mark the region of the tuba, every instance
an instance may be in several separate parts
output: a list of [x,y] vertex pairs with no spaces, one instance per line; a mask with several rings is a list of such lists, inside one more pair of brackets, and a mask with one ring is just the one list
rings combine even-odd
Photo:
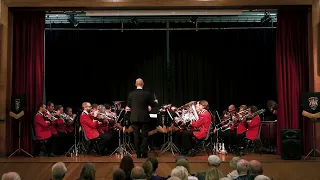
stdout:
[[193,114],[195,118],[194,121],[197,121],[199,118],[198,114],[196,110],[195,105],[192,105],[191,108]]

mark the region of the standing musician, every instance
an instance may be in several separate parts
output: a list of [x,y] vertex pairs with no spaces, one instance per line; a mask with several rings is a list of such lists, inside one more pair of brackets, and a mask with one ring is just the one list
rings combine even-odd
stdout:
[[232,150],[231,145],[234,143],[236,134],[237,122],[239,117],[236,111],[235,104],[234,106],[233,104],[228,107],[228,111],[224,114],[223,119],[223,125],[226,125],[226,128],[222,129],[221,133],[220,133],[222,138],[223,138],[226,150],[230,152]]
[[210,114],[207,110],[209,105],[207,101],[205,100],[201,100],[203,101],[198,102],[196,107],[196,111],[197,109],[199,119],[198,120],[191,123],[190,126],[198,129],[198,131],[194,131],[186,130],[182,132],[182,144],[181,142],[182,153],[184,154],[188,153],[189,155],[193,155],[193,151],[189,151],[192,150],[192,140],[194,136],[196,140],[201,140],[205,138],[206,138],[208,131],[212,122],[212,118]]
[[[52,136],[51,131],[49,127],[51,122],[45,120],[44,114],[46,110],[46,106],[44,103],[40,103],[38,107],[38,111],[34,119],[34,129],[35,135],[38,140],[49,140],[51,137]],[[56,156],[51,149],[52,147],[49,142],[48,145],[50,147],[46,147],[48,152],[49,156],[55,157]]]
[[255,115],[254,113],[258,111],[258,108],[255,106],[250,106],[248,109],[248,114],[244,116],[244,117],[240,122],[237,129],[237,143],[239,147],[243,147],[243,138],[245,137],[250,140],[255,140],[258,136],[261,122],[260,117],[259,115]]
[[93,140],[99,137],[100,138],[99,143],[99,149],[97,155],[103,155],[108,142],[110,137],[109,137],[102,133],[99,133],[98,129],[97,128],[100,124],[98,121],[98,117],[99,111],[94,111],[91,115],[91,104],[88,102],[84,102],[82,105],[83,111],[81,115],[80,116],[80,122],[81,126],[82,126],[87,138],[90,140]]
[[[132,122],[132,126],[134,135],[134,143],[137,156],[137,158],[146,158],[148,155],[148,140],[149,122],[150,120],[148,106],[154,107],[158,101],[154,99],[151,93],[147,91],[143,90],[144,83],[142,79],[140,78],[138,79],[137,79],[135,84],[137,88],[137,89],[129,93],[128,100],[127,104],[131,109],[130,121]],[[140,132],[141,129],[141,134]],[[142,134],[142,139],[141,137]],[[141,149],[140,147],[141,144]]]
[[[61,136],[61,133],[58,133],[57,129],[56,128],[56,124],[59,119],[55,117],[58,116],[62,113],[59,111],[54,111],[54,105],[52,102],[48,101],[47,104],[47,109],[44,114],[45,118],[46,121],[50,121],[49,129],[50,129],[52,135],[51,139],[52,143],[51,142],[52,148],[53,149],[51,149],[54,154],[57,154],[61,153],[61,145],[64,140]],[[58,122],[61,123],[61,121]]]

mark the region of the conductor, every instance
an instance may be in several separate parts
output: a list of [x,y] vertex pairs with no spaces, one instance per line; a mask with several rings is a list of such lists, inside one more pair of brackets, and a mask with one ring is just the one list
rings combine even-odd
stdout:
[[[131,109],[130,121],[132,122],[132,126],[134,135],[134,144],[137,156],[137,158],[147,158],[148,156],[148,142],[149,120],[150,122],[149,111],[148,106],[154,107],[159,102],[155,99],[154,99],[151,93],[147,91],[143,90],[144,83],[142,79],[138,78],[136,81],[135,85],[137,88],[133,91],[129,93],[128,100],[128,104],[127,104]],[[141,144],[141,149],[140,147]]]

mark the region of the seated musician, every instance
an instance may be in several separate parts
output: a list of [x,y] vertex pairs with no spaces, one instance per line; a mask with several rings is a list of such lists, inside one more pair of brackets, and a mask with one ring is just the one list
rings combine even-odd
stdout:
[[[51,137],[52,136],[51,131],[49,127],[51,122],[50,121],[46,121],[44,117],[44,114],[46,110],[46,106],[44,103],[40,103],[38,107],[38,111],[34,119],[34,129],[35,135],[38,140],[49,140]],[[56,155],[52,152],[50,146],[51,148],[49,141],[48,143],[48,147],[46,147],[49,155],[55,157]]]
[[[99,111],[94,111],[94,113],[93,114],[89,113],[91,112],[91,104],[88,102],[84,102],[82,105],[83,111],[81,115],[80,116],[80,122],[81,126],[82,126],[87,138],[90,140],[93,140],[97,138],[100,138],[99,143],[99,152],[102,154],[97,153],[97,155],[103,155],[108,142],[110,140],[109,137],[102,133],[99,133],[98,129],[96,128],[100,125],[97,119],[99,119],[97,117],[99,113]],[[89,151],[90,153],[90,148]]]
[[181,147],[182,149],[182,154],[186,154],[193,155],[193,151],[189,151],[193,149],[192,145],[192,141],[195,137],[196,140],[201,140],[205,138],[206,138],[209,128],[212,122],[212,118],[210,114],[207,110],[209,105],[207,101],[203,100],[197,103],[197,110],[199,119],[198,120],[191,123],[190,126],[195,128],[199,130],[192,131],[188,130],[183,131]]
[[66,122],[66,128],[68,140],[70,140],[70,142],[68,144],[69,149],[74,143],[75,134],[74,133],[74,126],[75,128],[74,120],[76,116],[76,114],[73,114],[73,111],[71,107],[67,107],[65,111],[66,116],[65,120]]
[[[60,120],[55,116],[58,116],[62,113],[59,111],[55,111],[54,109],[54,105],[52,102],[48,101],[47,104],[47,109],[44,114],[45,118],[46,121],[50,121],[51,122],[49,128],[51,132],[52,135],[51,140],[51,145],[52,145],[51,149],[54,154],[60,154],[63,147],[64,146],[61,146],[63,141],[64,141],[62,133],[58,133],[56,126],[57,121]],[[61,121],[58,122],[61,123]]]
[[255,140],[258,136],[261,122],[260,117],[258,114],[254,114],[258,111],[258,108],[255,106],[250,106],[248,109],[248,113],[240,122],[237,129],[237,140],[239,148],[244,146],[243,141],[244,137],[245,137],[250,140]]
[[[56,105],[55,107],[56,113],[57,111],[59,115],[56,116],[57,120],[56,120],[54,125],[56,128],[59,135],[63,140],[60,145],[60,153],[67,152],[70,146],[70,141],[71,143],[73,139],[73,137],[70,137],[69,139],[67,135],[67,131],[66,126],[68,122],[70,126],[71,124],[72,126],[72,122],[66,120],[66,116],[63,115],[64,110],[62,105]],[[72,140],[70,139],[71,138],[72,138]]]
[[105,113],[110,120],[109,119],[109,124],[112,129],[110,130],[122,130],[123,127],[122,127],[120,123],[116,122],[117,118],[117,114],[116,112],[112,112],[112,107],[108,104],[106,104],[104,105],[105,109]]
[[235,104],[234,106],[233,104],[228,107],[228,110],[226,114],[224,114],[223,121],[222,125],[227,127],[222,128],[220,132],[220,134],[223,139],[223,141],[225,145],[226,150],[229,152],[233,151],[232,144],[234,144],[235,140],[237,123],[238,119],[238,115],[236,111]]

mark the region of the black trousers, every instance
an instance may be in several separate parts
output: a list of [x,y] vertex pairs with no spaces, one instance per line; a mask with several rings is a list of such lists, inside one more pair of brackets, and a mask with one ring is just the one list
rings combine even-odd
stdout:
[[174,142],[178,149],[181,149],[182,140],[183,132],[177,131],[173,133],[174,141]]
[[[134,138],[134,144],[137,156],[138,155],[147,155],[148,153],[148,139],[149,123],[147,122],[135,122],[133,123],[132,123]],[[140,131],[141,129],[141,133]],[[141,145],[141,149],[140,147]]]
[[194,136],[192,131],[186,130],[182,132],[182,138],[181,145],[181,149],[185,150],[189,150],[193,148],[193,144],[195,143],[193,139]]
[[105,150],[106,149],[108,144],[112,138],[112,134],[106,133],[99,133],[99,139],[100,139],[98,143],[99,149],[99,151],[103,154]]
[[118,142],[119,134],[118,136],[119,132],[117,131],[112,130],[108,131],[104,131],[105,136],[109,138],[108,142],[107,147],[106,147],[108,151],[112,151],[116,148],[118,147]]
[[244,139],[246,136],[246,132],[245,132],[241,134],[237,134],[236,137],[236,143],[238,146],[239,147],[243,147],[244,145]]
[[225,147],[228,147],[235,144],[236,140],[236,131],[234,130],[226,130],[228,131],[220,132],[219,132],[222,137],[223,141],[224,141]]
[[75,137],[76,139],[74,132],[75,131],[71,132],[67,132],[67,140],[66,138],[67,142],[66,145],[66,149],[64,150],[68,151],[75,143]]
[[52,153],[56,154],[60,154],[64,152],[67,140],[66,141],[67,134],[63,132],[59,132],[59,130],[57,134],[53,134],[51,137],[51,144],[50,149]]

